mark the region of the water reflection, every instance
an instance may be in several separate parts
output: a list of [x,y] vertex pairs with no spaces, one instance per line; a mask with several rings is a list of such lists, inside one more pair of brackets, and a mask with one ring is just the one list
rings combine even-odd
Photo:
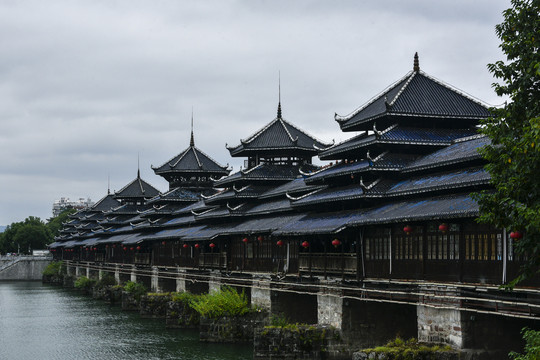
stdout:
[[165,329],[164,319],[142,319],[137,313],[123,312],[117,307],[112,307],[100,301],[81,296],[71,291],[43,285],[38,282],[6,282],[0,284],[0,359],[20,360],[35,359],[156,359],[214,360],[243,359],[252,359],[252,346],[248,345],[205,344],[198,341],[198,332],[190,330],[175,330]]

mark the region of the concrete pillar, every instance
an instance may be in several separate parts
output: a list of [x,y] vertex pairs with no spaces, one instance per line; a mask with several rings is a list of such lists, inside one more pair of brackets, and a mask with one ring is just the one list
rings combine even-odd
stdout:
[[159,270],[156,266],[152,267],[151,284],[151,292],[160,292],[159,283]]
[[120,267],[117,263],[115,266],[115,272],[114,274],[115,280],[117,284],[121,284],[120,273]]
[[137,270],[135,265],[134,264],[131,268],[130,281],[135,282],[137,282]]
[[209,287],[209,293],[218,292],[221,290],[221,280],[220,273],[218,272],[214,272],[210,273],[208,285]]
[[459,300],[454,297],[459,294],[459,290],[451,286],[433,285],[431,286],[420,286],[420,292],[425,293],[421,300],[422,304],[417,305],[417,315],[418,341],[425,342],[447,344],[457,349],[463,348],[464,342],[464,336],[462,318],[462,313]]
[[75,269],[75,277],[77,278],[81,276],[82,272],[81,266],[79,265],[77,265]]
[[252,280],[251,297],[251,304],[267,310],[271,312],[272,303],[271,294],[271,281],[268,279],[263,279],[257,278]]
[[88,265],[85,270],[85,275],[88,279],[89,278],[91,277],[91,273],[90,268]]
[[178,268],[177,270],[178,274],[176,281],[176,292],[185,292],[186,290],[186,271],[182,269]]
[[341,291],[334,291],[327,289],[325,289],[320,291],[317,295],[318,325],[329,325],[334,327],[338,329],[342,329],[343,313],[343,299]]

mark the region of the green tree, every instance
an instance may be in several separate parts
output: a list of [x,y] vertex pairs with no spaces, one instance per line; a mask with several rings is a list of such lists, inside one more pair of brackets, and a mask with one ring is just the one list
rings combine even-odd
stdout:
[[0,238],[0,251],[4,253],[7,252],[19,252],[25,254],[31,253],[31,250],[36,249],[44,249],[51,242],[53,238],[47,226],[37,217],[30,216],[23,222],[11,223],[6,229]]
[[507,62],[499,61],[488,65],[488,69],[502,82],[492,84],[498,96],[507,96],[510,100],[503,108],[493,109],[494,116],[484,121],[481,131],[491,139],[491,145],[485,147],[481,150],[484,157],[488,162],[486,169],[490,173],[494,190],[477,194],[481,213],[480,220],[508,230],[521,232],[524,236],[516,241],[515,248],[518,253],[526,254],[528,259],[518,278],[510,282],[510,287],[538,272],[540,263],[540,88],[540,0],[511,0],[512,7],[503,12],[504,21],[495,27],[497,36],[501,39],[500,47],[507,58]]
[[76,210],[74,209],[65,209],[67,210],[62,211],[59,215],[48,220],[47,225],[51,234],[53,238],[59,235],[59,233],[63,226],[63,223],[69,221],[69,215],[70,215],[76,212]]

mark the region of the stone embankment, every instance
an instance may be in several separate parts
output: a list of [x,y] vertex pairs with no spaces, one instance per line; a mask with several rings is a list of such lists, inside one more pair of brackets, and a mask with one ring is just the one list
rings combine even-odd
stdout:
[[43,271],[52,260],[52,257],[48,256],[0,256],[0,280],[21,281],[37,281],[41,280]]

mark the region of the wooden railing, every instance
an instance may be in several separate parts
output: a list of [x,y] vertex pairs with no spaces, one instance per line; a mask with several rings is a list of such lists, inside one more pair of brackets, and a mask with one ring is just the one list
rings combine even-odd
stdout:
[[325,273],[341,273],[354,274],[357,270],[357,255],[353,253],[337,254],[314,253],[308,254],[300,253],[299,256],[299,267],[300,271],[307,272]]
[[227,265],[227,255],[226,251],[221,253],[201,253],[199,256],[199,266],[207,268],[221,268],[225,269]]

